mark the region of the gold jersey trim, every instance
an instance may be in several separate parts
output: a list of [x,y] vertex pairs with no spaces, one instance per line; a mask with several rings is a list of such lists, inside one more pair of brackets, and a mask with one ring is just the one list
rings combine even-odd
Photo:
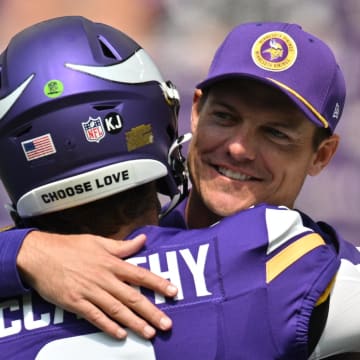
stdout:
[[303,256],[314,249],[320,246],[325,245],[325,243],[321,236],[314,233],[312,233],[299,239],[288,246],[269,260],[266,263],[266,283],[269,283],[289,267]]

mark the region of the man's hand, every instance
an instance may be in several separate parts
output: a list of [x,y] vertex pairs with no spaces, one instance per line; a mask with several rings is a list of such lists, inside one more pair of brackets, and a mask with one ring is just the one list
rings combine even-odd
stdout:
[[172,297],[176,295],[177,289],[168,281],[143,268],[128,263],[121,259],[132,255],[142,248],[146,240],[145,235],[140,235],[132,240],[122,241],[113,240],[93,235],[63,235],[51,234],[38,231],[32,231],[26,237],[20,250],[17,260],[17,264],[23,279],[29,286],[33,288],[46,300],[67,310],[78,314],[106,333],[118,338],[126,337],[126,331],[120,325],[130,328],[141,336],[147,338],[153,337],[156,331],[154,327],[163,330],[171,329],[172,324],[170,319],[144,296],[128,284],[141,286],[167,296]]

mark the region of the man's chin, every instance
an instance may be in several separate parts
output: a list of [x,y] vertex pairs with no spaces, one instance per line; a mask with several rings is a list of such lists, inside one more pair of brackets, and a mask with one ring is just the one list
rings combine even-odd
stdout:
[[237,212],[247,209],[253,205],[255,201],[243,201],[239,202],[239,200],[234,197],[225,197],[218,198],[220,197],[213,198],[208,202],[207,207],[215,214],[222,218],[233,215]]

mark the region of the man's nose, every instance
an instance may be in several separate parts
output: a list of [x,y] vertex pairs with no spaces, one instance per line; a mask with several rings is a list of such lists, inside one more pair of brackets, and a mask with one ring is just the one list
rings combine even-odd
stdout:
[[227,146],[229,155],[236,160],[254,160],[256,157],[257,148],[256,143],[255,134],[251,130],[242,128],[234,132],[228,142]]

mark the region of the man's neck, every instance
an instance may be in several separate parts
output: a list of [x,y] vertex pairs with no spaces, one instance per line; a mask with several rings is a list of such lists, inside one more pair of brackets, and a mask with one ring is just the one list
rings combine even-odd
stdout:
[[197,228],[201,228],[210,226],[215,223],[221,219],[220,217],[209,210],[202,200],[201,196],[198,193],[193,187],[190,192],[189,197],[185,211],[185,217],[188,228],[193,229]]

